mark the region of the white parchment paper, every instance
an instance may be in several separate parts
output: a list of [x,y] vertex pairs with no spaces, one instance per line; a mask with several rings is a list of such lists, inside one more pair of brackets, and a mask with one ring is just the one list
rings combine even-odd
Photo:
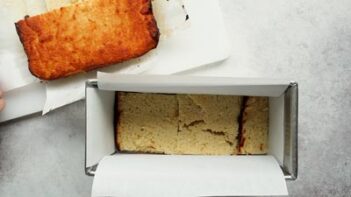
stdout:
[[0,84],[3,91],[7,91],[22,87],[37,81],[37,79],[32,76],[28,70],[27,63],[27,58],[25,54],[21,43],[18,37],[15,26],[15,22],[21,19],[26,15],[29,14],[28,7],[25,0],[1,0],[0,3],[0,70]]
[[276,160],[271,156],[183,156],[159,155],[120,154],[105,157],[99,164],[94,179],[92,191],[92,196],[122,196],[137,197],[141,196],[148,197],[169,196],[167,197],[198,196],[243,196],[288,195],[287,188],[283,174]]

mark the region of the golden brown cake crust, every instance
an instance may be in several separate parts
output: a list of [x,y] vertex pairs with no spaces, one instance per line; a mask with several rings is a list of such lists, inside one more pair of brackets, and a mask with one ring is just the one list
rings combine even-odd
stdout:
[[23,45],[28,58],[29,69],[33,75],[41,79],[47,80],[51,80],[69,76],[76,73],[87,71],[124,61],[141,56],[157,46],[159,37],[159,31],[152,12],[151,0],[91,0],[85,2],[54,10],[45,14],[26,18],[16,23],[17,32]]

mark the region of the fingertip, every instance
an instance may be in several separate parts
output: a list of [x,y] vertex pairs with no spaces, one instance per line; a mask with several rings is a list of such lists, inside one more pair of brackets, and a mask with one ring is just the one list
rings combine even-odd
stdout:
[[4,109],[5,105],[5,100],[4,99],[0,99],[0,111],[2,111]]

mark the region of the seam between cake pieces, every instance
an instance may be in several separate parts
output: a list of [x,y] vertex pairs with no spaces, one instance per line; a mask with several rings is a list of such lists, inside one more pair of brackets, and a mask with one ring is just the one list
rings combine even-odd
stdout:
[[178,95],[174,95],[176,96],[177,104],[177,117],[178,115],[177,120],[178,118],[177,125],[177,138],[176,142],[178,145],[178,134],[180,131],[180,108],[179,99]]
[[237,142],[237,153],[240,154],[241,154],[241,149],[243,146],[245,141],[244,134],[245,130],[244,129],[244,115],[247,105],[248,100],[249,98],[248,96],[244,96],[242,99],[242,101],[239,116],[237,120],[239,125],[238,128],[238,133],[236,138]]

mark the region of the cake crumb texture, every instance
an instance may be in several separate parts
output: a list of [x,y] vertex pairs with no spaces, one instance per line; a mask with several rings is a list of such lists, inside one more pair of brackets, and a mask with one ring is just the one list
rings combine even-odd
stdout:
[[176,147],[176,143],[178,126],[178,107],[176,95],[156,94],[130,93],[126,93],[118,92],[118,109],[117,143],[120,150],[127,151],[135,151],[155,153],[161,153],[172,154]]
[[[117,146],[120,151],[173,154],[231,155],[242,154],[265,154],[267,150],[268,110],[268,99],[261,97],[245,97],[247,102],[243,103],[243,97],[239,96],[215,95],[157,94],[147,93],[117,92]],[[242,135],[239,135],[239,117],[242,112],[242,117]]]
[[238,127],[237,117],[240,111],[241,100],[240,97],[233,96],[213,95],[178,95],[179,109],[179,129],[177,143],[177,154],[199,154],[222,155],[227,155],[236,154],[237,141],[236,139]]

